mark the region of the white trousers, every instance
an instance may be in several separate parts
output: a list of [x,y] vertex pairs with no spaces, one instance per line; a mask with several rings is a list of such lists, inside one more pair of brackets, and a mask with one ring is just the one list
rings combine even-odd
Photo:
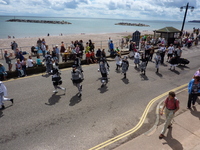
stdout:
[[3,104],[4,106],[3,101],[7,101],[11,99],[9,98],[4,97],[4,93],[2,93],[4,92],[0,93],[0,109],[2,106]]

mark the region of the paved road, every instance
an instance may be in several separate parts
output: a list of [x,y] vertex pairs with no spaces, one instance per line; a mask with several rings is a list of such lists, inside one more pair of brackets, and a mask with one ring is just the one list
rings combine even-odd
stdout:
[[[155,97],[169,90],[186,83],[191,79],[192,75],[199,67],[199,62],[200,50],[192,49],[189,51],[184,51],[183,56],[191,61],[190,65],[183,67],[178,67],[176,71],[170,71],[167,66],[161,66],[160,70],[161,74],[155,74],[154,64],[150,61],[148,65],[146,76],[142,76],[138,70],[134,69],[134,65],[132,60],[130,60],[130,67],[127,76],[128,80],[122,80],[123,75],[115,72],[115,62],[110,62],[111,70],[109,75],[110,79],[107,88],[100,88],[101,84],[99,80],[101,74],[97,71],[98,65],[83,66],[85,78],[83,85],[83,94],[82,98],[77,98],[77,90],[72,84],[70,78],[70,69],[62,70],[63,86],[67,88],[66,96],[62,91],[56,94],[52,94],[53,88],[51,81],[51,77],[43,77],[40,75],[5,82],[8,89],[9,96],[15,98],[15,103],[11,107],[9,102],[5,102],[6,109],[0,112],[0,145],[2,150],[12,150],[10,149],[20,150],[24,149],[29,150],[42,150],[46,149],[51,150],[57,149],[62,150],[86,150],[128,130],[134,127],[138,122],[148,102]],[[155,109],[157,102],[152,107],[144,125],[135,134],[119,142],[124,142],[146,131],[151,128],[155,121]],[[110,147],[105,149],[112,149],[111,145]]]

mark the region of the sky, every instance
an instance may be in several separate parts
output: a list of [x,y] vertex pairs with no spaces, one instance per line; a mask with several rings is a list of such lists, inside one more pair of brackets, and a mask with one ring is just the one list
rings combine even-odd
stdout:
[[188,9],[187,20],[200,20],[200,0],[0,0],[0,15],[7,16],[30,16],[53,17],[77,17],[102,18],[125,19],[152,20],[164,20],[179,21],[183,20],[185,9],[181,12],[180,9],[181,6],[186,6],[189,1],[189,6],[194,6],[195,8],[193,12],[191,12],[191,9]]

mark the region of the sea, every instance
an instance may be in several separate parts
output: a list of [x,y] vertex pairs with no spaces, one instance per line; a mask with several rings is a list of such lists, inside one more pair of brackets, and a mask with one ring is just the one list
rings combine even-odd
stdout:
[[[165,27],[169,27],[171,26],[181,30],[182,25],[182,21],[173,21],[151,20],[145,20],[123,19],[118,19],[96,18],[88,18],[66,17],[37,17],[17,16],[0,16],[0,39],[5,39],[9,36],[17,38],[39,37],[43,36],[47,36],[48,32],[51,36],[57,36],[61,34],[63,35],[82,34],[88,34],[111,33],[130,32],[134,32],[137,30],[141,32],[144,31],[148,31],[157,30]],[[13,18],[18,19],[43,20],[58,21],[66,21],[72,23],[70,24],[52,24],[36,23],[14,22],[7,22],[7,20],[11,19],[15,19]],[[188,22],[187,20],[185,23],[184,30],[191,30],[195,27],[196,28],[200,28],[200,23]],[[140,23],[144,24],[149,25],[149,27],[135,26],[129,26],[115,25],[115,24],[120,22],[131,23]]]

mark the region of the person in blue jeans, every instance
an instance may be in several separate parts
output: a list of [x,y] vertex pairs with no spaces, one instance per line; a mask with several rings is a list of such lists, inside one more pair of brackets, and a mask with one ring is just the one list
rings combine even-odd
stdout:
[[188,94],[189,92],[187,107],[189,109],[191,109],[191,103],[194,107],[197,98],[200,93],[200,77],[198,76],[194,76],[194,78],[189,82],[188,87]]

